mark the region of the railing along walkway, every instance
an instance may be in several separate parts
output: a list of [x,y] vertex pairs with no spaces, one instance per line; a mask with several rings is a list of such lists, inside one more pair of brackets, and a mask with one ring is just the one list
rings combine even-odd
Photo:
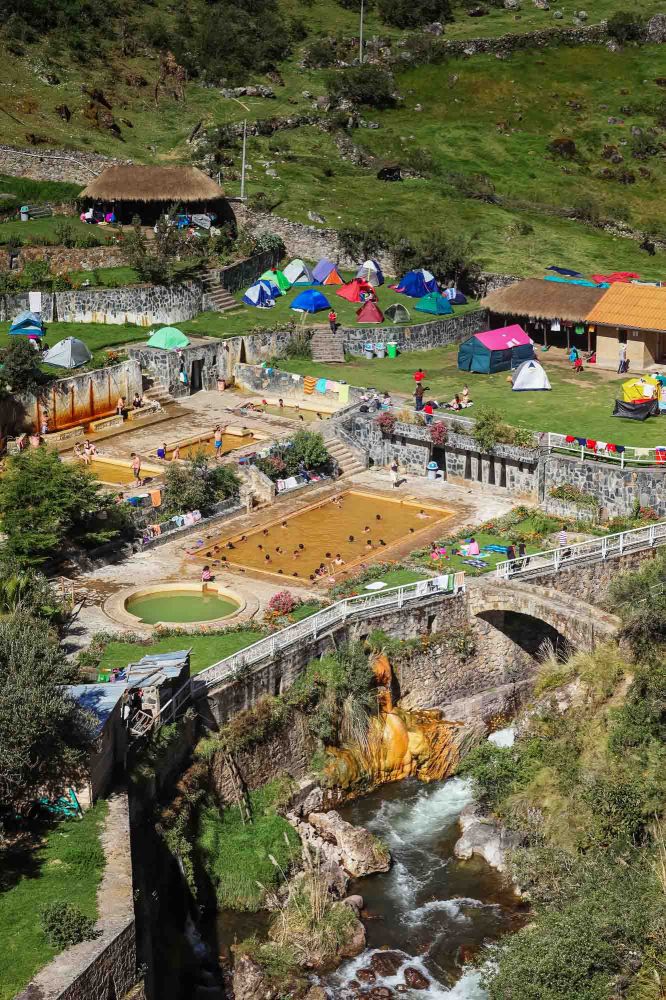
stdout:
[[591,562],[602,561],[607,558],[666,544],[666,520],[643,527],[605,536],[591,540],[551,549],[534,554],[500,562],[496,566],[496,577],[501,580],[507,580],[528,574],[535,575],[546,572],[557,572],[561,566]]
[[452,597],[465,591],[465,572],[453,574],[447,574],[379,592],[341,600],[301,621],[288,626],[219,661],[186,682],[154,719],[153,728],[158,729],[175,718],[195,695],[202,695],[216,684],[228,679],[241,676],[244,671],[326,633],[331,628],[343,623],[365,617],[370,614],[391,609],[399,610],[405,606],[437,596]]
[[[594,447],[587,445],[587,438],[582,445],[577,438],[567,442],[567,435],[551,432],[547,432],[539,442],[547,447],[549,451],[563,452],[574,455],[582,461],[596,459],[608,462],[614,462],[623,468],[627,465],[659,466],[666,467],[666,432],[664,436],[664,445],[648,447],[620,446],[620,450],[610,450],[607,442],[602,442],[605,446],[599,449],[599,442],[594,441]],[[612,447],[617,449],[617,444]]]

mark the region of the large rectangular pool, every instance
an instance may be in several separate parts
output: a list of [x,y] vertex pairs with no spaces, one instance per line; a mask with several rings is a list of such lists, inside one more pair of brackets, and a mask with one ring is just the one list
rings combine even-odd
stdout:
[[201,552],[200,556],[208,561],[265,572],[275,576],[292,577],[309,580],[323,564],[329,575],[335,575],[371,556],[389,559],[391,546],[413,538],[415,548],[418,544],[418,537],[450,517],[452,512],[444,508],[421,503],[413,499],[394,499],[360,491],[349,491],[278,520],[268,523],[246,533],[222,538]]

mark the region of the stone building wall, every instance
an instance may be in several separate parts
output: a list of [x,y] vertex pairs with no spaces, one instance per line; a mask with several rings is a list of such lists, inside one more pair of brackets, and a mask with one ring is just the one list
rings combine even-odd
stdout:
[[106,860],[106,866],[97,898],[99,916],[96,927],[100,934],[96,939],[73,946],[54,958],[17,996],[15,1000],[107,1000],[111,997],[121,998],[137,984],[136,937],[130,840],[129,808],[126,793],[115,793],[109,800],[109,808],[101,838]]

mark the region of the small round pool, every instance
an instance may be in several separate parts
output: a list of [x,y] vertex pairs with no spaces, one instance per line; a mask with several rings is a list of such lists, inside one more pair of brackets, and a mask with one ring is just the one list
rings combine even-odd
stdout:
[[157,589],[150,593],[140,593],[127,599],[125,603],[125,610],[145,624],[154,625],[159,623],[182,624],[199,623],[215,621],[235,615],[241,609],[241,604],[226,592],[219,594],[213,590],[189,589],[161,591]]

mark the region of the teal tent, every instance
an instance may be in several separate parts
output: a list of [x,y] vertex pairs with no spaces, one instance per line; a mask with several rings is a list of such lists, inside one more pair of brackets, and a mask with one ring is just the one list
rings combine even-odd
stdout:
[[152,334],[147,343],[148,346],[168,350],[172,350],[189,346],[190,341],[182,332],[173,327],[162,327]]
[[436,315],[444,315],[451,314],[453,310],[450,302],[445,296],[438,292],[430,292],[418,300],[414,307],[416,311]]

